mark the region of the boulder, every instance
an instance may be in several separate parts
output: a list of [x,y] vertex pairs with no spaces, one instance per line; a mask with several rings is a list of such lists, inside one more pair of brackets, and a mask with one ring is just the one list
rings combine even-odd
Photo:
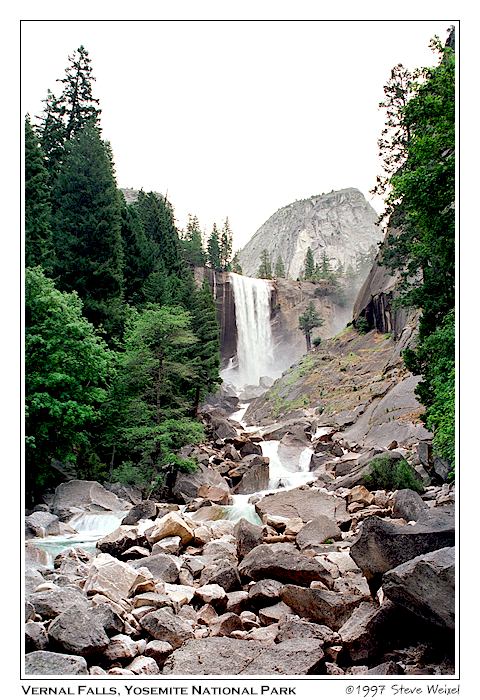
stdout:
[[247,591],[240,590],[238,591],[232,591],[227,593],[227,597],[226,612],[232,612],[238,614],[240,614],[248,604],[250,602],[249,595]]
[[401,489],[396,492],[393,499],[393,512],[392,514],[394,518],[402,518],[407,521],[418,521],[429,511],[428,507],[418,493],[410,489]]
[[136,505],[142,501],[142,491],[140,487],[125,484],[118,482],[113,483],[103,483],[104,488],[116,495],[119,498],[131,504]]
[[193,637],[193,633],[191,625],[181,618],[173,613],[169,608],[163,608],[144,615],[140,620],[140,624],[143,629],[151,635],[154,639],[167,642],[175,649],[183,645],[185,642]]
[[152,548],[152,555],[161,554],[169,554],[178,555],[180,551],[181,545],[181,538],[178,536],[174,536],[172,537],[168,537],[161,540],[154,544]]
[[260,444],[254,442],[250,439],[246,438],[239,446],[237,442],[237,444],[241,457],[244,458],[250,455],[257,455],[262,456],[262,450]]
[[384,574],[382,585],[382,589],[386,597],[409,610],[426,621],[449,630],[454,630],[455,626],[455,547],[444,548],[418,556],[400,565]]
[[251,550],[262,543],[263,539],[263,528],[260,526],[252,523],[244,518],[242,518],[235,524],[234,531],[234,535],[236,539],[237,549],[237,555],[240,560],[244,558]]
[[377,590],[381,584],[381,578],[384,573],[407,561],[430,551],[453,546],[455,542],[455,521],[453,513],[445,507],[432,509],[418,522],[414,525],[399,525],[383,520],[376,516],[371,516],[364,521],[360,534],[351,547],[350,554],[368,580],[372,590]]
[[339,634],[335,632],[328,626],[297,619],[287,619],[280,623],[275,642],[281,642],[290,639],[305,638],[318,639],[325,645],[334,645],[340,642]]
[[49,626],[48,633],[51,640],[67,652],[83,656],[89,656],[102,652],[107,648],[109,641],[100,617],[96,615],[94,609],[89,609],[82,606],[74,605],[59,615]]
[[57,588],[46,591],[34,593],[28,596],[28,600],[34,607],[35,613],[44,619],[51,619],[56,617],[67,610],[74,605],[88,607],[88,600],[79,588],[73,587]]
[[289,518],[299,517],[306,523],[322,514],[341,525],[350,521],[352,517],[347,514],[345,500],[321,490],[301,487],[266,496],[254,505],[262,520],[269,515],[283,516]]
[[404,669],[398,663],[391,661],[387,661],[389,662],[382,663],[374,667],[368,669],[365,673],[367,675],[383,676],[386,675],[404,675]]
[[268,625],[280,622],[286,619],[288,616],[293,614],[292,609],[281,600],[273,605],[259,609],[258,616],[263,625]]
[[144,535],[139,535],[136,527],[126,525],[122,525],[96,542],[96,546],[99,551],[110,554],[115,557],[122,555],[125,551],[134,546],[143,546],[147,543]]
[[210,604],[217,608],[224,608],[227,601],[227,596],[225,590],[217,584],[207,584],[196,589],[195,596],[205,604]]
[[144,676],[145,675],[158,675],[160,671],[159,667],[154,659],[146,656],[138,656],[127,666],[125,670],[133,672],[136,675]]
[[87,595],[93,595],[97,593],[103,594],[112,601],[118,601],[126,598],[145,577],[129,564],[119,561],[108,554],[100,554],[91,562],[89,572],[84,585],[84,590]]
[[24,581],[25,585],[25,594],[27,597],[36,590],[39,585],[43,584],[45,580],[37,569],[28,567],[25,571]]
[[55,677],[59,675],[88,675],[87,663],[85,659],[77,655],[70,655],[47,651],[35,651],[26,654],[25,659],[25,674],[33,676],[47,675]]
[[138,643],[125,634],[118,634],[110,639],[108,646],[103,653],[105,657],[110,661],[121,659],[132,659],[139,654]]
[[61,484],[56,488],[52,506],[53,513],[63,520],[67,520],[73,514],[79,512],[74,509],[80,509],[90,511],[119,511],[126,510],[128,504],[124,501],[95,481],[72,480]]
[[162,669],[165,662],[169,655],[172,653],[173,649],[172,645],[168,642],[159,640],[153,640],[147,644],[143,655],[153,658],[156,662],[159,668]]
[[392,631],[400,628],[398,611],[398,607],[388,603],[379,607],[369,602],[362,602],[349,618],[338,631],[341,638],[344,650],[351,662],[365,662],[370,658],[375,656],[386,647],[387,640],[394,637]]
[[178,579],[180,568],[180,560],[176,557],[166,554],[156,554],[133,561],[129,562],[132,568],[136,569],[145,567],[150,571],[155,581],[162,581],[168,583],[175,583]]
[[217,560],[205,566],[200,576],[200,585],[217,584],[227,592],[241,588],[241,583],[238,568],[229,561],[225,561]]
[[[210,521],[210,520],[214,521],[219,520],[224,518],[225,514],[225,508],[221,505],[216,504],[214,505],[209,505],[203,506],[194,512],[189,514],[190,519],[196,523],[201,522]],[[197,528],[195,526],[194,535]],[[196,540],[196,534],[195,537]]]
[[318,623],[327,625],[335,631],[340,628],[359,604],[365,599],[364,595],[351,593],[347,594],[334,591],[300,587],[295,585],[285,585],[281,592],[282,600],[301,616]]
[[230,488],[226,482],[221,484],[203,484],[198,488],[197,497],[205,499],[213,503],[217,503],[222,505],[226,505],[229,503],[230,495]]
[[229,488],[225,479],[215,470],[203,464],[199,464],[195,472],[191,473],[186,473],[178,471],[172,493],[175,498],[180,502],[187,503],[199,496],[199,489],[203,486],[213,486],[221,488],[224,493],[229,493]]
[[33,512],[33,513],[25,518],[25,538],[27,539],[35,537],[45,537],[51,535],[56,535],[60,534],[60,526],[58,517],[48,512],[41,511]]
[[48,646],[48,636],[46,631],[44,625],[38,622],[27,622],[24,629],[25,637],[25,651],[29,652],[37,650],[45,650]]
[[150,500],[145,500],[132,507],[122,521],[122,525],[136,525],[140,520],[147,519],[155,519],[157,512],[157,507],[155,502]]
[[203,639],[189,641],[171,655],[164,666],[163,674],[179,676],[188,675],[196,676],[203,675],[248,675],[253,677],[263,675],[309,675],[322,673],[324,669],[322,645],[318,640],[310,639],[287,640],[276,645],[266,645],[259,641],[212,637]]
[[451,471],[451,465],[445,460],[439,457],[435,457],[433,463],[433,467],[432,471],[440,482],[446,482]]
[[269,483],[269,465],[264,460],[262,463],[252,466],[242,477],[239,483],[235,487],[233,491],[237,494],[250,494],[268,489]]
[[331,574],[321,563],[302,554],[292,545],[287,543],[279,543],[277,544],[266,544],[257,546],[244,558],[239,567],[240,575],[257,581],[264,578],[271,578],[284,582],[290,582],[302,585],[310,585],[311,582],[320,580],[328,586],[334,584]]
[[213,619],[210,624],[210,635],[216,637],[220,636],[225,637],[229,637],[234,630],[244,630],[244,625],[241,618],[236,614],[231,612],[227,612]]
[[254,607],[263,607],[267,605],[272,604],[279,600],[280,600],[280,592],[284,584],[278,581],[271,579],[261,579],[250,587],[248,591],[249,601]]
[[371,505],[374,501],[374,496],[364,485],[358,485],[353,487],[347,497],[347,503],[359,503],[365,505]]
[[296,537],[297,546],[302,549],[312,548],[323,543],[327,540],[341,540],[341,533],[340,529],[335,521],[325,516],[320,515],[309,522],[301,528]]
[[183,547],[187,545],[194,539],[194,531],[177,512],[173,511],[168,513],[155,522],[152,528],[146,532],[147,539],[150,544],[154,544],[160,540],[169,537],[179,536]]

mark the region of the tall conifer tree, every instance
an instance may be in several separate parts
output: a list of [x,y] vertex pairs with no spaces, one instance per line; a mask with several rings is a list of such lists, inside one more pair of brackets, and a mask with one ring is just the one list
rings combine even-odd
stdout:
[[44,162],[44,156],[37,138],[34,132],[28,115],[25,121],[25,263],[26,267],[41,265],[45,271],[51,271],[53,251],[51,223],[51,211],[50,196],[48,184],[48,175]]

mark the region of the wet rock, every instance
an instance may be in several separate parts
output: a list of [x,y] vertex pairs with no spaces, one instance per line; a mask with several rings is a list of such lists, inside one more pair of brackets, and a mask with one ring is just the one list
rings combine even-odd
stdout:
[[52,506],[53,513],[63,520],[68,519],[71,515],[76,513],[80,509],[92,512],[99,511],[109,511],[116,512],[124,510],[129,506],[124,501],[95,481],[77,480],[72,480],[67,482],[62,483],[56,488]]
[[73,605],[88,607],[88,601],[85,595],[76,587],[69,588],[58,588],[41,592],[34,593],[29,596],[29,602],[33,605],[36,614],[41,616],[44,620],[54,618],[67,610]]
[[394,518],[402,518],[407,521],[419,521],[428,511],[428,507],[418,493],[410,489],[401,489],[396,492],[393,499],[393,510],[392,514]]
[[25,637],[25,648],[26,652],[29,652],[37,650],[45,650],[48,646],[48,636],[46,631],[44,625],[38,622],[27,622],[24,629]]
[[376,590],[380,587],[382,574],[398,565],[427,552],[446,547],[453,546],[455,541],[455,525],[453,513],[444,508],[431,509],[421,520],[414,525],[398,525],[387,522],[375,516],[370,517],[364,521],[361,532],[351,547],[350,554],[364,574],[369,582],[372,590]]
[[280,600],[280,592],[284,584],[278,581],[271,579],[261,579],[250,587],[248,591],[249,602],[256,607],[263,607]]
[[178,558],[167,554],[155,554],[135,561],[129,562],[132,568],[136,569],[140,567],[145,567],[150,571],[155,581],[161,581],[169,583],[175,583],[178,579],[180,568],[180,562]]
[[406,608],[426,621],[453,631],[455,627],[455,547],[450,547],[423,554],[396,567],[385,574],[382,583],[382,590],[389,599]]
[[246,438],[241,445],[236,445],[239,450],[241,457],[244,458],[250,455],[257,455],[262,456],[262,450],[260,445],[247,438]]
[[299,517],[306,523],[321,515],[336,521],[340,525],[349,522],[351,518],[347,513],[345,500],[320,490],[299,487],[295,489],[270,495],[265,497],[255,504],[256,511],[262,519],[268,515],[274,515],[290,518]]
[[189,544],[194,538],[194,534],[193,530],[180,515],[173,511],[168,513],[155,522],[152,528],[146,532],[148,542],[153,545],[160,540],[165,538],[179,536],[183,547]]
[[239,567],[240,576],[258,580],[265,578],[272,578],[279,581],[296,583],[302,585],[309,585],[312,581],[319,580],[331,586],[333,582],[330,572],[319,562],[302,555],[292,544],[264,544],[256,547],[244,558]]
[[52,641],[63,648],[66,652],[83,656],[88,656],[102,652],[106,649],[109,643],[109,639],[99,618],[92,609],[88,609],[83,606],[74,605],[53,620],[48,629],[48,635]]
[[175,649],[183,645],[187,640],[192,639],[193,633],[191,625],[176,615],[168,608],[161,608],[161,609],[147,614],[142,617],[140,622],[141,627],[149,633],[154,639],[167,642]]
[[263,461],[262,463],[252,466],[242,477],[240,481],[234,488],[234,493],[239,494],[248,494],[265,490],[269,487],[269,466],[267,462]]
[[121,525],[134,525],[143,519],[155,519],[157,514],[157,507],[155,502],[150,500],[145,500],[133,506],[122,521]]
[[302,527],[296,537],[297,546],[301,549],[311,548],[323,543],[327,540],[341,540],[341,533],[340,529],[335,521],[325,516],[318,516]]
[[70,655],[47,651],[36,651],[25,654],[25,671],[26,675],[38,676],[43,675],[55,676],[60,675],[88,675],[87,664],[85,659],[77,655]]
[[294,610],[294,612],[315,622],[327,625],[334,630],[338,630],[348,618],[356,607],[364,600],[364,596],[357,594],[343,594],[335,591],[306,588],[288,584],[281,591],[281,599]]
[[242,517],[235,525],[234,530],[234,535],[236,539],[237,547],[237,555],[240,560],[244,558],[251,550],[262,543],[263,539],[263,529],[261,526],[254,524]]
[[42,537],[60,534],[60,526],[58,517],[48,512],[41,511],[37,511],[25,518],[25,538]]

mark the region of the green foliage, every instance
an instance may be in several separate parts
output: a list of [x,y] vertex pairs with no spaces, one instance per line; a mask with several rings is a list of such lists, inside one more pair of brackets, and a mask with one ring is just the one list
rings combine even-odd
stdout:
[[104,328],[109,338],[120,336],[122,328],[123,280],[123,256],[121,232],[121,209],[114,176],[110,146],[102,142],[97,128],[88,126],[66,145],[65,156],[60,168],[53,194],[55,207],[54,216],[55,271],[61,289],[65,291],[77,291],[82,298],[85,316],[96,326]]
[[286,277],[286,273],[284,263],[282,258],[279,254],[276,261],[274,270],[274,274],[275,278],[284,278]]
[[100,421],[100,408],[105,399],[108,383],[112,376],[114,355],[96,333],[94,327],[82,316],[82,304],[76,293],[62,293],[56,289],[52,280],[47,279],[40,267],[25,270],[25,355],[27,359],[25,373],[26,417],[26,480],[29,493],[49,484],[51,479],[50,460],[55,459],[85,467],[87,472],[86,457],[91,445],[91,429]]
[[321,345],[322,339],[318,336],[312,339],[314,340],[312,341],[315,348],[317,348]]
[[189,215],[187,227],[181,242],[184,258],[187,263],[194,266],[201,266],[205,265],[207,258],[206,253],[203,248],[202,234],[197,216]]
[[198,409],[199,401],[204,398],[207,393],[211,393],[221,382],[219,374],[220,365],[219,338],[220,333],[215,304],[208,280],[204,278],[202,285],[194,294],[194,301],[192,323],[193,330],[198,340],[195,351],[194,360],[196,376],[195,382],[194,407],[194,414]]
[[229,221],[227,217],[223,226],[220,239],[220,261],[221,269],[225,271],[231,271],[232,242],[233,236],[230,226]]
[[242,268],[240,262],[239,263],[238,253],[236,252],[233,257],[232,260],[231,267],[231,271],[237,274],[243,274]]
[[356,320],[354,325],[357,331],[362,334],[366,334],[367,333],[371,330],[368,322],[365,316],[361,316]]
[[312,250],[308,247],[305,258],[304,265],[304,272],[303,276],[305,280],[310,281],[314,281],[315,277],[315,263]]
[[397,460],[393,460],[387,456],[380,456],[371,460],[368,473],[363,478],[365,486],[372,490],[384,490],[391,491],[399,489],[411,489],[421,494],[424,490],[423,486],[413,470],[405,459]]
[[272,267],[269,254],[267,250],[263,249],[261,253],[260,258],[261,263],[258,269],[257,274],[257,278],[264,279],[272,279]]
[[48,183],[48,173],[45,166],[45,158],[37,138],[30,123],[28,116],[25,121],[25,267],[33,267],[40,264],[47,272],[51,269],[53,251],[51,221],[51,212],[50,195]]
[[455,278],[455,60],[451,47],[442,47],[436,38],[430,45],[439,53],[438,66],[417,70],[414,75],[396,73],[389,92],[399,95],[397,102],[389,101],[390,119],[394,130],[389,142],[380,144],[388,177],[384,183],[391,188],[387,201],[391,224],[398,226],[398,231],[386,239],[382,247],[382,263],[391,269],[400,271],[402,282],[400,304],[422,309],[417,347],[404,352],[406,367],[423,376],[416,393],[426,408],[426,424],[435,430],[434,445],[438,454],[454,463],[454,332]]
[[127,205],[122,197],[121,208],[121,232],[123,248],[124,272],[124,292],[126,301],[136,306],[147,300],[155,302],[161,299],[166,275],[164,265],[155,267],[155,248],[152,240],[147,237],[138,209],[135,205]]
[[311,331],[315,328],[323,325],[323,320],[315,309],[314,303],[310,301],[309,305],[305,311],[299,318],[299,329],[303,331],[306,339],[307,351],[311,351]]
[[212,231],[208,240],[207,247],[207,259],[209,264],[212,269],[219,271],[222,269],[221,264],[220,242],[219,233],[216,225],[214,222]]

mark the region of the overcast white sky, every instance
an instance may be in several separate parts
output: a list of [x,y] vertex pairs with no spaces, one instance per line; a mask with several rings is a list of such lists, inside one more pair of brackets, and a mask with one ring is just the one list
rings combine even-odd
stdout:
[[[68,55],[82,43],[89,51],[96,79],[95,94],[101,101],[103,134],[112,144],[119,186],[166,192],[173,203],[179,225],[183,226],[189,211],[198,215],[202,226],[209,230],[214,220],[220,223],[228,214],[233,229],[235,248],[241,247],[270,215],[293,200],[350,186],[359,188],[367,197],[380,167],[376,144],[385,116],[378,106],[390,69],[399,61],[412,68],[433,63],[433,56],[427,45],[435,33],[445,40],[449,21],[145,21],[26,21],[22,25],[22,110],[38,116],[48,89],[59,92],[56,80],[64,75]],[[380,202],[371,202],[378,210]]]

